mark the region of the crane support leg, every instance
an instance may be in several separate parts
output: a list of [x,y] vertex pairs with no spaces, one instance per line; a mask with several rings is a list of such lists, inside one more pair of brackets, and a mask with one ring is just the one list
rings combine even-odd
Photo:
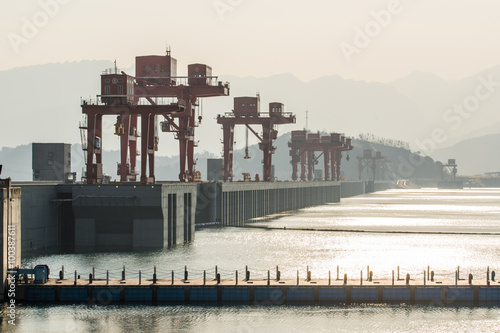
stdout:
[[232,181],[233,177],[232,173],[233,173],[232,167],[233,161],[233,155],[234,133],[234,125],[224,124],[223,127],[223,134],[224,156],[223,176],[225,181]]
[[324,163],[324,179],[325,181],[329,181],[330,180],[329,173],[329,159],[330,157],[329,150],[327,150],[325,149],[323,153]]

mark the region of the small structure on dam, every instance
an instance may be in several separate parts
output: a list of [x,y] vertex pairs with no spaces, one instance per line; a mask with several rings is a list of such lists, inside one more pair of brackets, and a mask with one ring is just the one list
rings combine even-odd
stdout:
[[210,181],[222,181],[223,179],[223,166],[224,160],[222,159],[207,159],[207,180]]
[[71,168],[71,144],[59,143],[32,143],[32,159],[33,181],[58,181],[63,182],[73,180],[73,176]]

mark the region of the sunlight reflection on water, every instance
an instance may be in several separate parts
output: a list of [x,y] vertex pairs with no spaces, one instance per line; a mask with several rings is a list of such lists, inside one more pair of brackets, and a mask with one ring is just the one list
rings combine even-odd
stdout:
[[[224,276],[232,277],[235,270],[243,271],[246,264],[251,268],[253,278],[263,278],[279,264],[283,278],[294,278],[298,268],[305,277],[305,267],[309,265],[314,278],[327,278],[329,270],[336,273],[336,266],[340,265],[340,273],[356,279],[369,264],[375,278],[389,278],[399,264],[402,275],[411,272],[413,280],[423,279],[423,271],[429,265],[439,279],[453,278],[455,268],[460,264],[462,272],[483,276],[487,266],[498,271],[500,267],[500,245],[498,235],[398,234],[289,230],[269,230],[249,228],[213,228],[196,231],[195,242],[162,250],[128,253],[106,253],[53,255],[23,259],[23,265],[28,266],[42,263],[50,265],[52,276],[56,276],[61,265],[68,271],[78,270],[84,276],[90,272],[93,265],[100,276],[108,269],[118,276],[123,264],[133,276],[140,268],[144,275],[151,274],[154,265],[158,266],[159,278],[168,277],[172,269],[180,273],[187,264],[191,278],[201,278],[204,268],[212,274],[216,264]],[[335,325],[335,331],[375,331],[382,332],[405,331],[477,331],[492,332],[499,328],[499,308],[455,309],[377,305],[344,308],[288,307],[261,308],[257,307],[122,307],[88,308],[84,306],[54,306],[42,307],[30,306],[21,310],[19,331],[55,332],[104,331],[110,332],[161,331],[275,332],[327,331]],[[381,232],[385,231],[500,232],[500,189],[476,189],[460,191],[423,189],[406,191],[394,190],[346,199],[339,203],[304,209],[294,214],[252,225],[279,227],[354,229]]]

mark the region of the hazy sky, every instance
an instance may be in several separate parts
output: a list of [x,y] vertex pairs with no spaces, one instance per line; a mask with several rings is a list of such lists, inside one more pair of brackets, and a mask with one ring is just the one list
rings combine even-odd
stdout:
[[322,76],[338,74],[345,78],[387,82],[404,76],[416,70],[434,73],[446,79],[459,79],[500,64],[500,51],[498,36],[500,29],[500,1],[496,0],[395,0],[373,1],[323,0],[302,1],[288,0],[153,0],[148,1],[48,0],[31,1],[1,0],[0,21],[2,59],[0,70],[54,62],[76,61],[88,59],[111,60],[116,58],[120,67],[125,68],[133,65],[135,55],[162,54],[167,43],[171,45],[174,57],[179,60],[178,73],[184,76],[187,63],[202,62],[212,66],[216,75],[225,74],[264,77],[275,74],[289,72],[306,81]]

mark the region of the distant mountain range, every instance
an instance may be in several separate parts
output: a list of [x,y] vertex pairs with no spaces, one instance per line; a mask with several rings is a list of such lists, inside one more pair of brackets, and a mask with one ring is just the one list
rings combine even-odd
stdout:
[[[231,111],[234,96],[254,96],[258,91],[261,96],[261,110],[266,111],[268,102],[279,101],[285,104],[286,110],[294,112],[297,117],[296,125],[278,126],[279,134],[306,127],[306,110],[308,110],[308,128],[314,131],[337,132],[356,137],[361,133],[372,133],[377,136],[409,142],[414,151],[422,150],[416,143],[432,138],[432,134],[437,128],[447,137],[436,144],[436,150],[430,155],[439,159],[456,158],[460,166],[459,172],[474,173],[497,170],[499,165],[494,142],[483,142],[480,147],[463,143],[462,149],[452,150],[453,146],[463,140],[500,133],[500,119],[498,115],[500,104],[500,86],[496,87],[496,82],[500,82],[500,67],[495,67],[459,81],[447,81],[428,73],[417,72],[391,83],[382,83],[347,80],[337,76],[322,77],[306,83],[289,74],[276,75],[266,78],[242,77],[223,75],[218,79],[231,82],[231,97],[205,98],[198,112],[203,116],[203,123],[196,129],[196,137],[199,142],[198,152],[212,156],[220,156],[222,133],[215,120],[217,114]],[[3,83],[1,94],[3,99],[2,120],[3,127],[0,133],[0,147],[15,147],[34,142],[57,142],[76,143],[80,142],[78,123],[81,119],[80,97],[89,98],[99,93],[101,70],[114,66],[111,61],[83,61],[74,63],[51,64],[0,71],[0,79]],[[487,88],[493,90],[489,96],[481,99],[477,109],[466,118],[462,117],[460,124],[446,120],[445,113],[456,104],[462,104],[473,101],[479,85],[488,80],[493,82],[493,86],[481,89],[483,95]],[[103,148],[110,151],[117,150],[119,140],[113,133],[114,117],[104,117]],[[178,154],[178,145],[171,135],[161,135],[159,155],[174,156]],[[236,148],[242,148],[245,141],[243,128],[236,128]],[[11,171],[24,173],[32,167],[21,166]],[[482,146],[492,149],[475,157]],[[184,75],[186,69],[178,68],[179,75]],[[1,155],[9,154],[9,150],[4,148]],[[257,144],[256,140],[252,137],[249,144]],[[132,68],[124,70],[133,74]]]
[[[382,179],[395,180],[403,178],[435,178],[439,176],[439,166],[430,158],[420,158],[406,149],[388,146],[361,140],[353,140],[353,151],[343,153],[342,168],[342,177],[348,180],[358,180],[358,164],[357,157],[363,155],[363,150],[368,149],[375,151],[380,151],[387,160],[379,163],[379,171],[376,176]],[[31,159],[32,150],[30,145],[23,145],[15,148],[3,148],[0,152],[0,163],[4,165],[2,177],[11,177],[14,181],[32,180]],[[247,172],[254,178],[257,173],[262,179],[262,154],[257,145],[250,145],[249,150],[250,159],[244,159],[244,149],[234,150],[234,181],[243,179],[242,173]],[[292,171],[290,160],[288,144],[290,137],[290,133],[285,133],[277,138],[274,144],[277,149],[273,159],[273,164],[275,168],[275,176],[280,180],[290,180]],[[177,157],[155,156],[155,172],[157,180],[177,180],[179,172],[179,162]],[[103,158],[104,172],[110,175],[113,179],[117,179],[117,163],[119,159],[119,151],[103,151]],[[80,179],[84,166],[84,162],[81,145],[76,144],[72,146],[72,170],[78,173]],[[202,178],[206,179],[208,158],[222,158],[207,152],[194,156],[197,162],[196,169],[202,172]],[[324,174],[323,160],[321,156],[315,168]],[[369,179],[370,173],[366,168],[362,174],[362,179]],[[418,161],[416,165],[411,161]],[[382,173],[380,166],[384,166]]]
[[471,176],[481,174],[488,172],[500,172],[500,130],[499,133],[482,136],[477,138],[464,140],[450,147],[438,150],[431,155],[437,159],[444,162],[451,158],[456,159],[458,173],[462,175],[467,175]]
[[[380,151],[387,161],[382,162],[385,171],[377,173],[380,178],[392,180],[399,179],[440,178],[440,166],[439,161],[446,162],[450,157],[457,160],[459,175],[476,175],[491,171],[500,171],[500,153],[497,147],[500,137],[500,133],[472,139],[465,140],[451,147],[439,150],[434,153],[435,160],[429,157],[422,158],[406,149],[357,139],[353,140],[353,151],[343,153],[342,168],[342,176],[348,180],[358,180],[358,164],[357,157],[362,155],[364,150]],[[0,164],[4,165],[2,175],[19,181],[32,179],[31,155],[31,144],[10,148],[5,147],[0,150]],[[253,179],[257,173],[262,176],[262,153],[255,144],[249,147],[251,159],[244,159],[244,149],[234,150],[234,168],[235,180],[241,180],[243,172],[249,172]],[[290,133],[286,133],[279,136],[274,144],[277,148],[273,161],[276,177],[281,180],[291,179],[291,169],[288,143],[290,139]],[[177,180],[179,172],[179,162],[177,156],[156,156],[155,167],[157,180]],[[116,179],[117,163],[119,159],[119,150],[104,151],[103,156],[104,172]],[[80,143],[72,146],[72,169],[81,177],[84,166],[84,161]],[[207,152],[196,154],[197,165],[196,169],[202,172],[202,178],[206,179],[207,159],[223,157]],[[319,162],[314,168],[323,170],[323,159],[319,157]],[[365,168],[362,175],[362,179],[368,179],[369,175]],[[346,156],[350,157],[348,162]]]

